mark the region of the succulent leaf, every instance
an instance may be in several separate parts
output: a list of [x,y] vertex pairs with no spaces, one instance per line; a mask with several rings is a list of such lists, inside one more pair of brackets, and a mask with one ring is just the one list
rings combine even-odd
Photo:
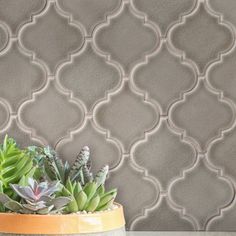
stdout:
[[21,204],[16,201],[12,200],[9,201],[4,204],[4,208],[5,207],[10,210],[14,212],[20,212],[23,208]]
[[93,182],[89,182],[91,183],[87,183],[85,186],[83,190],[87,196],[88,199],[86,200],[90,201],[92,197],[93,197],[96,192],[98,185],[97,187],[97,183]]
[[0,183],[0,193],[3,193],[3,184],[1,180]]
[[71,192],[70,191],[65,188],[67,187],[63,187],[62,192],[61,190],[61,195],[64,196],[69,197],[67,196],[72,196]]
[[83,211],[87,202],[87,196],[85,192],[83,191],[82,191],[80,192],[76,195],[75,196],[76,201],[78,206],[78,210],[82,211],[82,209]]
[[39,196],[41,197],[44,196],[50,196],[54,193],[61,190],[61,185],[59,181],[54,181],[48,184],[47,182],[43,182],[38,185],[38,189],[37,187],[36,190],[37,192],[37,188],[40,192]]
[[44,166],[45,171],[50,180],[57,180],[57,176],[54,170],[55,168],[54,164],[53,166],[53,162],[50,158],[49,160],[49,157],[45,157]]
[[72,194],[73,194],[74,190],[74,188],[70,180],[71,179],[68,179],[65,186],[68,191]]
[[73,213],[78,212],[79,208],[78,210],[78,206],[76,202],[76,200],[72,195],[71,199],[72,198],[71,202],[68,204],[66,209],[68,213]]
[[46,215],[44,214],[49,214],[51,212],[54,207],[52,204],[51,206],[43,208],[37,211],[37,214]]
[[95,181],[98,185],[99,186],[104,184],[109,170],[109,166],[108,165],[104,166],[101,170],[99,170],[95,177]]
[[97,207],[96,211],[104,211],[108,209],[113,205],[114,201],[114,199],[111,199],[111,200],[102,206],[98,207]]
[[33,201],[37,199],[37,196],[35,196],[33,190],[28,186],[22,186],[15,184],[11,184],[11,187],[15,192],[18,195],[22,198],[26,200]]
[[97,190],[97,192],[100,196],[104,194],[105,192],[105,186],[104,185],[100,185]]
[[110,190],[111,191],[105,193],[101,196],[100,197],[100,201],[98,205],[96,210],[100,211],[101,210],[105,210],[107,209],[112,205],[117,194],[117,189],[114,189]]
[[116,197],[116,192],[110,192],[112,193],[107,193],[102,196],[101,195],[101,199],[98,207],[100,207],[104,205]]
[[77,182],[74,188],[74,195],[75,195],[82,191],[82,188],[80,183],[78,182]]
[[4,193],[0,193],[0,201],[3,205],[7,203],[7,202],[11,200],[12,199],[5,194]]
[[64,182],[66,182],[69,177],[70,171],[70,166],[68,162],[66,161],[64,165]]
[[95,211],[99,204],[100,200],[100,199],[99,195],[96,195],[95,197],[91,199],[91,200],[87,206],[86,211],[91,212]]
[[81,181],[83,185],[86,183],[94,181],[93,180],[93,176],[92,171],[91,173],[87,165],[86,165],[82,167],[82,171],[83,179],[82,177],[83,181]]
[[0,180],[1,180],[3,184],[3,188],[5,189],[9,188],[9,184],[12,183],[18,183],[23,175],[27,175],[31,170],[33,167],[33,162],[30,156],[27,151],[19,148],[14,140],[6,135],[5,137],[2,145],[0,145]]
[[71,198],[67,197],[58,197],[53,199],[48,203],[46,203],[52,205],[57,209],[61,209],[68,204],[71,200]]
[[80,174],[81,174],[81,170],[84,165],[86,165],[89,159],[90,155],[90,151],[88,146],[84,146],[81,150],[74,163],[72,167],[71,166],[70,177],[72,181],[76,181]]
[[35,203],[27,201],[29,203],[25,204],[22,204],[22,206],[28,210],[33,211],[31,212],[36,212],[41,209],[45,208],[46,206],[45,202],[42,201],[36,202]]

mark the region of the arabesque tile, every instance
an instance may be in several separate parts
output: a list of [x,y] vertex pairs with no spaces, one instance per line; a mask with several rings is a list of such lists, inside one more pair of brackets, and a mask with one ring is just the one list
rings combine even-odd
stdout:
[[72,91],[73,96],[81,100],[84,104],[88,112],[91,112],[94,107],[99,101],[104,99],[109,91],[115,89],[121,81],[121,77],[120,72],[114,65],[107,62],[106,57],[100,54],[96,51],[92,42],[87,42],[81,50],[78,55],[74,55],[72,61],[67,63],[63,66],[60,69],[57,76],[59,82],[63,87],[69,91]]
[[61,8],[69,14],[71,14],[74,20],[75,20],[82,25],[85,29],[88,36],[92,35],[94,28],[99,25],[105,21],[106,21],[107,16],[111,14],[119,8],[122,2],[121,0],[98,0],[100,1],[94,0],[58,0],[58,3]]
[[[32,93],[40,89],[45,85],[46,81],[46,72],[44,68],[39,64],[34,62],[29,54],[26,54],[22,49],[17,42],[13,42],[8,50],[1,54],[0,55],[0,84],[1,82],[0,91],[0,97],[7,100],[11,108],[12,112],[17,112],[21,104],[32,97]],[[12,65],[15,65],[13,70]]]
[[20,37],[22,44],[26,50],[33,54],[36,59],[42,61],[48,69],[50,75],[55,73],[57,66],[63,62],[68,61],[71,54],[78,50],[82,45],[84,40],[81,29],[76,25],[69,21],[69,16],[62,14],[55,3],[48,3],[44,10],[41,14],[35,15],[33,17],[33,21],[25,25],[21,28]]
[[0,3],[0,20],[6,23],[11,30],[12,35],[17,35],[20,28],[26,23],[31,21],[33,15],[40,13],[44,8],[46,4],[47,0],[6,0],[1,0]]
[[141,167],[147,170],[148,174],[156,178],[163,190],[167,190],[172,181],[181,176],[184,170],[192,165],[196,160],[196,153],[193,147],[188,143],[184,142],[180,134],[174,133],[170,128],[167,120],[162,120],[158,128],[147,134],[146,140],[139,143],[134,147],[133,154],[134,161]]
[[173,207],[170,203],[169,199],[166,197],[160,197],[158,204],[151,209],[146,212],[146,215],[136,220],[132,226],[132,230],[143,231],[190,231],[195,230],[194,225],[191,221],[191,220],[186,217],[183,216],[181,210],[179,209],[173,208]]
[[231,49],[233,45],[233,34],[232,29],[229,25],[222,21],[219,15],[214,15],[212,10],[210,8],[206,3],[206,1],[199,1],[198,6],[190,14],[184,15],[181,22],[174,25],[170,31],[170,35],[171,41],[176,48],[180,50],[186,59],[188,59],[194,62],[200,74],[204,74],[208,66],[215,61],[220,61],[220,55],[225,53]]
[[107,21],[97,27],[94,33],[95,41],[98,48],[105,53],[109,55],[111,59],[119,63],[123,69],[125,74],[129,74],[131,70],[137,63],[145,60],[145,55],[152,52],[156,48],[159,43],[160,39],[159,35],[156,29],[150,24],[132,8],[132,5],[123,2],[123,3],[119,10],[115,13],[107,17]]
[[235,231],[236,153],[236,63],[236,0],[230,0],[0,0],[0,141],[7,134],[15,138],[22,147],[30,144],[41,145],[52,145],[64,160],[73,161],[76,157],[82,146],[89,145],[93,161],[93,170],[97,170],[105,164],[109,164],[111,170],[106,187],[117,187],[119,193],[116,200],[124,205],[128,230],[179,231],[206,230],[221,231]]

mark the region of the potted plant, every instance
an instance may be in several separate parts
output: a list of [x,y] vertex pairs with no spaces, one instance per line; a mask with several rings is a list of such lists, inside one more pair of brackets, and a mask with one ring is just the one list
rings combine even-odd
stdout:
[[62,161],[54,150],[49,147],[41,147],[31,146],[24,149],[19,148],[14,140],[6,136],[3,143],[0,146],[0,233],[28,235],[29,234],[40,234],[44,235],[53,234],[81,234],[86,235],[92,233],[95,235],[124,235],[124,219],[122,206],[114,202],[117,192],[116,188],[108,191],[105,188],[105,181],[109,170],[108,166],[103,167],[95,176],[91,171],[91,167],[90,152],[87,146],[83,147],[76,159],[73,165]]

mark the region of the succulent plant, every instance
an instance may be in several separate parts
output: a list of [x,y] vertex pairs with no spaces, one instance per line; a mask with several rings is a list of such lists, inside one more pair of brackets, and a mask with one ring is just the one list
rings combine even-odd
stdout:
[[42,214],[57,213],[63,210],[63,208],[72,200],[68,197],[55,197],[55,193],[61,189],[61,185],[59,181],[49,183],[45,182],[37,183],[37,181],[31,178],[28,178],[28,186],[23,186],[16,184],[10,184],[11,187],[14,191],[21,199],[20,201],[16,201],[12,199],[7,195],[3,193],[0,193],[0,201],[6,209],[15,212],[29,214]]
[[[43,147],[30,146],[32,147],[28,147],[28,149],[31,155],[37,163],[40,168],[38,169],[44,170],[44,171],[47,176],[51,181],[58,180],[63,184],[65,184],[69,178],[73,181],[77,181],[77,180],[81,179],[82,172],[82,168],[86,165],[88,164],[89,157],[90,151],[89,153],[89,149],[87,146],[83,147],[72,166],[70,166],[68,162],[63,163],[63,161],[58,157],[56,153],[52,148],[48,147],[42,148]],[[41,173],[42,177],[45,174]]]
[[86,161],[81,161],[84,157],[83,152],[83,148],[77,159],[78,164],[75,162],[74,166],[78,166],[81,168],[74,167],[72,166],[71,170],[72,174],[75,168],[77,175],[76,177],[77,181],[70,180],[69,176],[62,190],[61,195],[71,197],[71,201],[64,210],[68,213],[83,211],[92,212],[97,211],[106,210],[112,205],[115,198],[117,194],[117,190],[115,189],[106,192],[104,186],[105,182],[109,169],[107,165],[100,169],[94,177],[93,173],[90,171],[91,167],[91,163],[89,159],[89,149],[86,147],[87,154]]
[[100,184],[94,181],[86,183],[86,184],[83,188],[79,182],[76,182],[72,183],[69,179],[66,184],[63,188],[61,192],[62,196],[67,196],[71,198],[72,199],[65,209],[66,212],[69,213],[81,211],[93,212],[96,211],[106,210],[113,205],[114,200],[117,194],[117,190],[113,189],[107,192],[105,190],[104,184]]
[[32,159],[31,158],[27,151],[28,150],[23,150],[18,147],[14,139],[10,138],[6,135],[3,144],[0,145],[0,180],[2,184],[4,191],[10,191],[9,186],[12,183],[18,183],[22,177],[23,176],[29,176],[29,177],[33,175],[35,170]]
[[72,182],[75,181],[80,181],[83,185],[85,181],[85,177],[91,178],[89,176],[85,176],[83,175],[84,171],[84,168],[88,169],[88,171],[89,171],[91,167],[90,154],[90,150],[88,146],[84,146],[81,150],[72,166],[70,171],[69,178]]
[[[87,146],[83,147],[72,166],[67,162],[63,162],[52,148],[48,147],[43,147],[31,146],[23,150],[19,148],[14,140],[6,136],[2,145],[0,145],[0,212],[9,211],[28,214],[51,214],[60,212],[65,213],[69,213],[81,211],[94,212],[108,209],[112,205],[117,193],[116,189],[111,190],[106,192],[104,187],[109,168],[108,166],[104,166],[94,176],[91,170],[90,150]],[[38,183],[36,180],[45,180]]]
[[104,184],[106,180],[109,169],[109,167],[110,166],[106,165],[98,171],[94,179],[94,181],[99,185],[97,186],[103,185],[104,185]]

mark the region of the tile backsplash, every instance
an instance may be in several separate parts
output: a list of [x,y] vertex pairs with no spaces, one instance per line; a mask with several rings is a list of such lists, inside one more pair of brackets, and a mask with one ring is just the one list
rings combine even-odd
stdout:
[[0,139],[7,133],[15,138],[22,145],[34,144],[41,145],[52,145],[65,160],[73,161],[83,145],[90,145],[95,170],[108,163],[111,169],[108,184],[119,188],[118,201],[124,204],[128,230],[187,230],[236,231],[236,200],[235,196],[236,178],[236,36],[236,0],[27,0],[0,0]]

